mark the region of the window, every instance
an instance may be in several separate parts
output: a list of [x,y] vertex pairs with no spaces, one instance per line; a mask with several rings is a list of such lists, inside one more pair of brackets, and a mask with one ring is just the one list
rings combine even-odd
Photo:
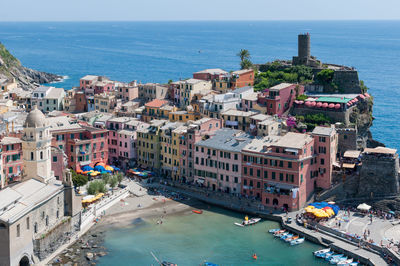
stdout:
[[250,168],[250,174],[248,175],[253,176],[253,168]]
[[234,154],[234,160],[238,160],[238,154]]
[[271,172],[272,178],[272,180],[275,180],[276,178],[276,173],[275,172]]
[[31,229],[30,228],[30,220],[28,216],[26,219],[27,230]]
[[238,183],[238,177],[234,177],[234,182],[237,183]]
[[38,227],[36,222],[34,225],[34,233],[37,233],[38,231]]
[[288,168],[292,168],[292,162],[288,162]]
[[321,159],[320,162],[321,160],[321,165],[324,165],[324,159],[322,157]]
[[279,180],[282,181],[283,181],[283,173],[279,173]]
[[301,174],[301,179],[300,183],[304,182],[303,181],[303,174]]
[[301,162],[301,169],[303,169],[303,162]]
[[247,175],[247,167],[244,167],[243,170],[244,170],[244,174]]
[[18,224],[17,227],[17,237],[20,237],[20,224]]
[[268,172],[266,171],[264,171],[264,178],[268,178]]
[[34,154],[35,153],[31,152],[31,159],[33,162],[34,158]]
[[40,155],[40,159],[43,160],[43,152],[41,150]]
[[53,156],[53,162],[57,162],[57,156]]

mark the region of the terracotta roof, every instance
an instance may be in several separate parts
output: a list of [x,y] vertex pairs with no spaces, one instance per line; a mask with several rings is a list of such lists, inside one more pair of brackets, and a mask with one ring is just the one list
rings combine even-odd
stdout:
[[156,99],[152,101],[145,104],[146,107],[150,107],[157,108],[162,107],[164,105],[168,103],[168,102],[169,101]]

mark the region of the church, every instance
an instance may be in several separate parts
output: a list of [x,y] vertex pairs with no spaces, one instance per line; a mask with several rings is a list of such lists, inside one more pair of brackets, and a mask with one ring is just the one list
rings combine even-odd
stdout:
[[59,247],[66,242],[69,236],[80,228],[81,207],[80,201],[76,198],[69,170],[64,171],[62,181],[57,181],[51,168],[51,135],[49,126],[43,113],[35,107],[28,115],[25,122],[22,143],[24,168],[21,182],[6,188],[0,191],[0,265],[27,265],[36,264],[47,257]]

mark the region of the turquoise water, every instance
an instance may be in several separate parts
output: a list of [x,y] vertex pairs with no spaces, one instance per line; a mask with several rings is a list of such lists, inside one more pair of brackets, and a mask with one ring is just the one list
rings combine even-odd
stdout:
[[[274,222],[264,221],[254,226],[242,228],[234,225],[234,222],[240,222],[242,215],[212,207],[211,211],[206,211],[201,215],[188,212],[183,215],[168,217],[162,225],[157,225],[155,219],[142,221],[122,229],[107,230],[105,244],[110,254],[100,259],[98,265],[157,265],[150,253],[151,251],[160,259],[176,263],[180,266],[191,265],[200,265],[204,260],[221,265],[322,265],[327,265],[325,262],[315,259],[311,252],[320,248],[314,244],[306,242],[301,245],[293,246],[274,238],[271,234],[267,233],[268,229],[275,228],[279,225]],[[254,260],[251,256],[255,252],[258,256],[258,260]]]
[[236,70],[239,66],[239,60],[235,54],[244,47],[250,51],[253,62],[262,63],[276,59],[290,59],[297,54],[297,33],[310,32],[312,41],[311,48],[312,54],[325,62],[350,65],[358,68],[360,78],[365,81],[375,99],[374,114],[376,118],[372,131],[374,138],[400,150],[400,142],[397,135],[400,130],[399,116],[400,80],[398,76],[400,69],[400,21],[278,21],[236,22],[106,22],[64,23],[60,22],[22,23],[0,22],[0,39],[26,66],[41,70],[69,76],[66,81],[56,85],[68,89],[79,84],[79,78],[87,74],[105,75],[113,79],[123,81],[162,82],[190,77],[193,72],[208,68],[222,68],[228,70]]

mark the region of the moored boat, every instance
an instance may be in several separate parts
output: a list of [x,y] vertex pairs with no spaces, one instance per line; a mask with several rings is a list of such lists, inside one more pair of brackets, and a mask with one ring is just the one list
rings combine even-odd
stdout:
[[282,230],[280,230],[273,233],[275,235],[277,235],[285,233],[287,231],[284,229]]
[[317,257],[323,258],[327,259],[325,258],[331,257],[334,253],[335,252],[330,252],[332,251],[324,253],[319,256],[317,254]]
[[279,229],[271,229],[267,232],[271,233],[274,233],[279,231],[282,229],[277,228]]
[[246,226],[253,225],[257,223],[262,219],[260,218],[253,218],[249,219],[247,215],[245,218],[246,219],[241,222],[243,223],[234,223],[235,225],[243,227]]
[[325,260],[329,261],[334,258],[338,258],[343,256],[343,254],[332,254],[332,255],[325,257]]
[[332,264],[336,264],[342,261],[344,261],[348,259],[348,258],[343,256],[341,257],[337,257],[333,258],[329,261],[331,265]]
[[305,240],[305,238],[299,238],[295,240],[292,240],[290,243],[290,245],[297,245],[303,243]]
[[345,266],[346,264],[346,266],[351,264],[353,261],[352,257],[351,259],[349,259],[342,261],[338,262],[337,265]]
[[280,237],[281,240],[285,240],[285,239],[293,237],[293,234],[287,234]]
[[197,214],[201,214],[204,212],[201,210],[192,210],[192,212]]
[[328,249],[323,249],[315,251],[313,253],[315,256],[319,254],[322,254],[326,253],[330,251],[330,248],[326,248]]
[[287,242],[290,242],[299,238],[298,234],[297,236],[294,236],[290,238],[287,238],[283,241]]
[[206,262],[205,261],[204,266],[218,266],[218,264],[215,264],[210,262]]

